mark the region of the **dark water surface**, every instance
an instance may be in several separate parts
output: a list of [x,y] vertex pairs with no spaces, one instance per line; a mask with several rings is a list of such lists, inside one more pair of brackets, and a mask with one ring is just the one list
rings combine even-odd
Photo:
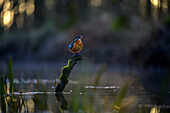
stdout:
[[130,87],[127,92],[121,103],[121,106],[116,106],[114,102],[116,101],[118,97],[121,90],[121,86],[102,86],[84,85],[80,84],[75,81],[71,81],[67,86],[65,90],[62,94],[57,93],[53,92],[55,91],[54,81],[42,80],[38,83],[38,88],[36,85],[36,80],[29,80],[25,81],[21,84],[19,81],[18,84],[16,79],[15,82],[14,88],[18,91],[13,93],[13,95],[12,96],[9,92],[7,95],[4,95],[6,103],[6,111],[9,112],[29,112],[34,113],[32,112],[55,113],[71,113],[108,113],[169,113],[170,111],[170,102],[169,100],[170,96],[170,92],[166,91],[165,95],[162,97],[158,94],[152,94],[147,91],[144,91],[133,89],[133,87]]

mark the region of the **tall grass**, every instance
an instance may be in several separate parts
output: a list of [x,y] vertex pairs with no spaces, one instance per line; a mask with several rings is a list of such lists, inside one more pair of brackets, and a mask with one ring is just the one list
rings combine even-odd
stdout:
[[35,90],[37,93],[38,89],[38,79],[36,85],[36,90]]
[[118,95],[117,96],[117,97],[113,104],[113,109],[117,111],[118,111],[122,108],[121,107],[122,102],[126,95],[128,90],[129,84],[129,82],[126,82],[121,89]]
[[57,74],[54,75],[55,80],[55,84],[54,82],[55,88],[57,85],[57,80],[56,82],[57,78]]
[[13,91],[13,79],[12,66],[12,59],[9,59],[8,61],[8,65],[9,77],[8,75],[10,84],[9,94],[10,92],[12,95]]
[[1,97],[1,111],[5,113],[6,113],[6,106],[4,97],[5,93],[4,86],[4,80],[1,74],[1,71],[0,74],[0,80],[1,84],[0,89],[1,93],[0,91]]
[[99,85],[102,74],[103,74],[107,67],[107,64],[104,63],[104,65],[103,63],[97,72],[95,76],[94,82],[94,86],[95,86]]

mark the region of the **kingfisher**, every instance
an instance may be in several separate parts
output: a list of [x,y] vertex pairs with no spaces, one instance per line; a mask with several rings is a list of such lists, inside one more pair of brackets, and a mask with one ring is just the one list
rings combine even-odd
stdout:
[[68,47],[71,52],[77,54],[81,51],[83,47],[83,43],[82,43],[81,39],[86,37],[86,35],[77,35],[75,38],[75,39]]

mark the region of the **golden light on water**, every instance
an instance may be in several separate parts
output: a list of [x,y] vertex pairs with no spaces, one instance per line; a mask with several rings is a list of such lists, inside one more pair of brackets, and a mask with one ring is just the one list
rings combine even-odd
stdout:
[[25,2],[22,2],[19,6],[19,13],[24,13],[26,9],[26,5]]
[[151,0],[151,2],[154,6],[158,6],[159,4],[159,0]]
[[101,5],[102,4],[102,0],[91,0],[90,3],[91,5],[97,7]]
[[12,25],[14,16],[14,12],[12,11],[5,11],[3,15],[3,25],[9,27]]
[[32,15],[34,13],[35,7],[34,2],[32,1],[28,2],[27,1],[26,8],[26,14],[28,15]]

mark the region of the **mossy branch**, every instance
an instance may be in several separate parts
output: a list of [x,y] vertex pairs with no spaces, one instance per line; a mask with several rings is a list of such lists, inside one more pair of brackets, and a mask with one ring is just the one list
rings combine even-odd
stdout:
[[56,92],[62,92],[69,81],[69,77],[71,72],[75,65],[75,64],[79,63],[77,62],[83,59],[81,55],[79,54],[75,54],[71,57],[72,58],[68,60],[68,63],[66,67],[65,65],[62,69],[60,77],[60,82],[57,86],[56,88]]

